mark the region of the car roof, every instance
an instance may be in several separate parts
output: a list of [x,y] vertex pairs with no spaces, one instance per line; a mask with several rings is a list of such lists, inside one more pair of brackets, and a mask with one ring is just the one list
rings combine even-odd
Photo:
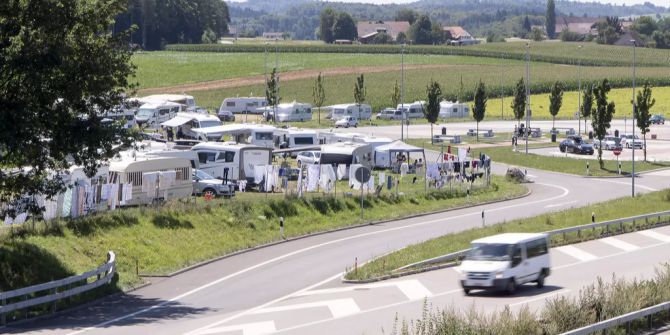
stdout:
[[549,235],[542,233],[506,233],[482,238],[472,241],[472,243],[493,244],[514,244],[542,238],[547,238]]

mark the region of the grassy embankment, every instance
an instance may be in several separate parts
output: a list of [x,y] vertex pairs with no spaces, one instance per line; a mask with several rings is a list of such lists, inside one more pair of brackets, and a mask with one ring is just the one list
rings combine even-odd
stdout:
[[[366,279],[392,273],[394,269],[420,261],[468,248],[471,241],[478,238],[508,232],[541,232],[586,224],[590,222],[592,213],[596,213],[599,221],[603,221],[661,211],[670,210],[670,191],[660,191],[638,196],[633,199],[627,197],[590,205],[591,206],[569,209],[558,212],[545,214],[530,218],[511,221],[485,227],[472,229],[457,233],[447,235],[408,247],[376,259],[358,268],[356,272],[350,272],[346,274],[346,279]],[[601,233],[601,228],[593,231],[584,231],[578,239],[576,234],[567,234],[566,240],[586,239]],[[562,236],[555,236],[554,242],[565,243]],[[636,228],[629,224],[625,229],[630,232]],[[653,223],[654,219],[648,222]]]
[[[64,277],[89,270],[105,262],[106,250],[114,250],[117,255],[119,278],[118,287],[125,289],[139,284],[143,280],[136,275],[136,260],[141,274],[164,274],[196,263],[239,250],[278,240],[278,216],[285,217],[285,236],[292,237],[377,220],[400,218],[407,215],[451,208],[468,204],[463,189],[424,192],[423,185],[412,185],[409,177],[404,179],[400,188],[405,196],[395,196],[393,191],[383,190],[381,197],[367,196],[364,201],[365,210],[363,220],[360,216],[360,198],[355,190],[351,196],[343,196],[340,190],[349,189],[343,185],[338,186],[338,196],[311,194],[303,198],[247,193],[232,199],[217,199],[207,203],[200,198],[196,202],[170,202],[160,207],[129,208],[73,220],[64,220],[36,224],[34,229],[30,223],[2,230],[0,236],[1,263],[0,290],[5,291]],[[473,204],[519,196],[526,192],[526,188],[495,177],[490,188],[474,187],[469,204]]]

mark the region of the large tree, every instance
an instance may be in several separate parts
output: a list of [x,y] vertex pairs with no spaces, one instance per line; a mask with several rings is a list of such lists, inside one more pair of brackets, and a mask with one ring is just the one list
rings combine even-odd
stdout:
[[320,72],[317,77],[314,84],[313,91],[313,100],[314,104],[318,109],[318,119],[317,123],[320,124],[320,110],[324,103],[326,98],[325,89],[323,85],[323,78],[321,72]]
[[335,21],[336,12],[331,8],[326,8],[321,11],[320,18],[319,35],[321,39],[326,43],[331,43],[335,40],[333,32],[333,28]]
[[410,27],[409,34],[409,38],[412,40],[414,44],[433,44],[432,24],[429,17],[426,15],[421,15]]
[[[0,6],[0,168],[0,203],[8,203],[20,196],[41,194],[51,197],[64,190],[64,184],[58,176],[73,165],[83,166],[87,175],[93,175],[101,163],[115,154],[119,145],[128,144],[130,139],[124,133],[120,124],[106,124],[102,122],[102,114],[120,105],[125,91],[130,86],[128,80],[135,70],[130,61],[131,54],[127,46],[128,34],[122,32],[110,33],[113,18],[125,11],[126,0],[80,1],[62,0],[34,1],[4,0]],[[34,207],[33,212],[40,211]]]
[[395,109],[400,102],[401,97],[400,90],[397,80],[396,79],[392,95],[391,96],[392,105],[394,109]]
[[353,41],[358,37],[356,24],[352,16],[345,12],[338,12],[335,16],[335,18],[332,29],[333,37],[336,41],[340,39]]
[[360,74],[360,76],[356,78],[356,81],[354,89],[354,99],[358,107],[358,119],[360,122],[360,111],[361,107],[360,105],[364,103],[366,99],[366,92],[364,76],[363,74]]
[[584,90],[584,94],[582,100],[581,113],[584,118],[585,127],[584,128],[585,133],[587,133],[587,119],[591,116],[593,107],[593,85],[587,84]]
[[546,29],[547,35],[549,39],[554,39],[556,34],[556,21],[555,4],[554,0],[548,0],[547,3],[546,22],[545,20],[546,25]]
[[526,101],[526,90],[524,80],[522,77],[517,83],[514,90],[514,96],[511,107],[513,111],[515,119],[517,119],[519,124],[525,115]]
[[435,81],[431,79],[431,81],[426,89],[427,95],[426,103],[423,110],[425,117],[431,126],[431,142],[433,139],[433,125],[437,122],[439,115],[440,106],[440,102],[442,98],[442,91],[440,85]]
[[602,158],[602,141],[607,134],[607,130],[610,128],[613,115],[615,112],[615,106],[614,102],[608,102],[607,95],[611,89],[611,87],[607,79],[604,79],[600,84],[593,88],[593,93],[597,107],[592,111],[592,127],[594,130],[595,135],[599,142],[598,151],[598,158],[601,170],[604,165]]
[[552,131],[555,127],[555,119],[562,105],[563,93],[563,88],[560,82],[556,81],[552,87],[549,98],[550,105],[549,106],[549,111],[552,116],[553,123],[552,124]]
[[485,84],[480,80],[476,87],[475,91],[473,108],[472,109],[473,113],[473,117],[477,124],[477,130],[476,137],[477,141],[479,140],[478,136],[479,124],[485,117],[487,100],[487,96]]
[[276,110],[277,106],[280,102],[281,99],[279,95],[279,79],[276,70],[278,69],[273,68],[270,76],[267,80],[266,85],[266,98],[268,105],[273,107],[273,111],[272,118],[273,122],[276,122]]
[[644,161],[648,160],[647,159],[646,135],[649,131],[649,128],[651,124],[651,116],[650,112],[651,108],[655,105],[655,100],[652,96],[652,90],[648,83],[645,83],[642,91],[638,91],[634,107],[635,113],[634,117],[636,118],[637,124],[643,136],[643,143]]
[[414,23],[419,16],[419,14],[415,11],[411,9],[407,8],[408,9],[401,9],[396,13],[395,20],[398,21],[405,21],[409,22],[410,25]]

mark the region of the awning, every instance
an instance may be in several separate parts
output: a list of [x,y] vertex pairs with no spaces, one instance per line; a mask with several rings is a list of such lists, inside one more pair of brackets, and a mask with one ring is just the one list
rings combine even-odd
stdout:
[[185,124],[193,120],[193,118],[180,116],[177,116],[165,122],[161,123],[162,126],[173,127],[177,127]]

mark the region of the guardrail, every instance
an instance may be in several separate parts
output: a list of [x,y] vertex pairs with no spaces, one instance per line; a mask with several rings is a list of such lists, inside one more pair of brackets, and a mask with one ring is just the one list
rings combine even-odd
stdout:
[[561,334],[562,335],[585,335],[600,331],[607,331],[607,329],[624,324],[628,325],[627,326],[626,334],[630,334],[630,326],[631,322],[640,319],[647,317],[650,330],[652,327],[652,315],[666,311],[668,311],[670,318],[670,301],[642,309],[638,311],[631,312],[617,317],[606,320],[587,326],[569,331]]
[[[599,228],[604,228],[607,234],[611,234],[611,226],[619,226],[619,229],[623,231],[624,224],[631,223],[635,226],[637,221],[644,221],[647,225],[650,219],[657,218],[659,223],[662,216],[670,216],[670,211],[664,211],[631,217],[612,220],[578,226],[554,230],[546,232],[550,237],[561,235],[565,241],[566,234],[576,232],[578,237],[581,238],[582,231],[589,230],[594,231]],[[467,249],[425,260],[400,267],[396,271],[409,269],[419,267],[423,267],[435,264],[445,263],[457,261],[465,256],[470,249]]]
[[[7,292],[0,292],[0,321],[3,326],[7,324],[6,318],[8,313],[28,308],[34,306],[53,302],[51,309],[54,314],[56,310],[56,302],[62,299],[74,296],[94,289],[108,283],[112,280],[116,269],[114,252],[109,251],[107,257],[107,262],[103,265],[91,271],[78,275],[59,280],[49,282]],[[76,283],[86,283],[80,286],[72,287]],[[94,279],[90,283],[88,279],[93,277]]]

